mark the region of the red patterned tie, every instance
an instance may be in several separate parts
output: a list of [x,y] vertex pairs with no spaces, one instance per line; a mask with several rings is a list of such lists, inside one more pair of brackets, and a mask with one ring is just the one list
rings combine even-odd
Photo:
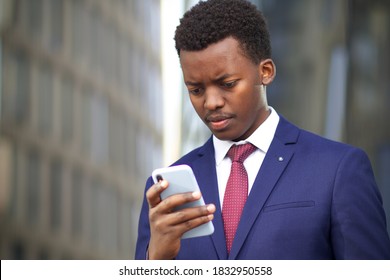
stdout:
[[222,211],[227,249],[229,254],[233,241],[240,219],[248,194],[248,176],[243,163],[248,156],[256,150],[256,147],[249,143],[242,145],[233,145],[228,152],[228,156],[232,161],[231,171],[228,180],[225,192]]

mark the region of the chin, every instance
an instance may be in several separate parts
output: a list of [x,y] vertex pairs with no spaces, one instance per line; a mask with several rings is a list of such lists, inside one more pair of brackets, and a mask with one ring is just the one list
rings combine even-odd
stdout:
[[230,133],[218,132],[213,132],[212,130],[213,135],[219,139],[219,140],[226,141],[235,141],[235,142],[240,140],[240,136],[238,136],[234,134]]

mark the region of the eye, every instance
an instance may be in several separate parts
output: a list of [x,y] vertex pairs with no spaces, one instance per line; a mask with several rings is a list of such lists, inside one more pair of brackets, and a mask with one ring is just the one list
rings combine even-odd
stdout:
[[232,88],[236,85],[237,81],[236,80],[234,81],[224,82],[222,85],[226,88]]
[[189,88],[188,90],[189,94],[194,95],[199,95],[203,92],[202,88]]

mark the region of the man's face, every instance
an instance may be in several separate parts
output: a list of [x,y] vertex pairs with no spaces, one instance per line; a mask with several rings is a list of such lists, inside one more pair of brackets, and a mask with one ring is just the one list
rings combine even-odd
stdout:
[[[262,62],[258,65],[256,65],[243,55],[237,40],[231,37],[229,37],[200,51],[180,51],[180,60],[184,77],[184,81],[188,89],[191,101],[198,115],[205,123],[216,137],[222,140],[229,140],[238,141],[248,138],[267,117],[268,113],[267,104],[265,94],[261,90],[262,84],[266,84],[272,81],[274,71],[271,79],[264,79],[264,67]],[[268,60],[269,63],[273,65],[272,61]],[[266,68],[266,75],[269,74]]]

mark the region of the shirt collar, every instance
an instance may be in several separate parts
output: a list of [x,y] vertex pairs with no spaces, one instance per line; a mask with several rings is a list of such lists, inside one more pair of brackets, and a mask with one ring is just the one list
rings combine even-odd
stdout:
[[214,136],[213,137],[213,142],[215,153],[216,166],[222,162],[231,146],[235,144],[239,145],[247,143],[251,143],[266,154],[272,141],[280,118],[276,111],[272,107],[268,106],[270,110],[270,114],[267,118],[247,139],[236,142],[228,140],[221,140]]

